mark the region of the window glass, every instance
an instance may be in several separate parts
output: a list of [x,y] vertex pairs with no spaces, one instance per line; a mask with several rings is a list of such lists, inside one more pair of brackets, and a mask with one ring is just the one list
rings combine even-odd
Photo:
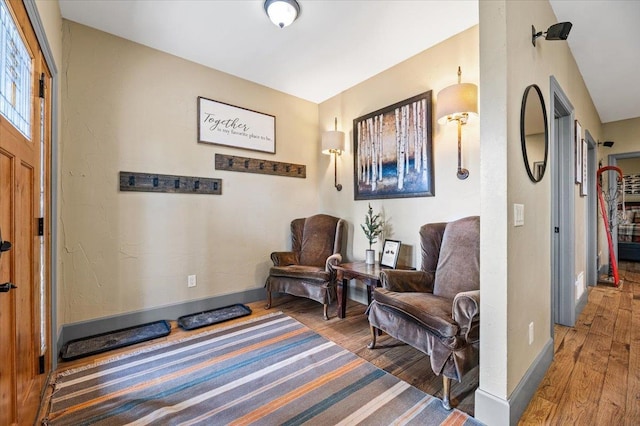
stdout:
[[15,23],[4,0],[0,0],[0,113],[30,140],[31,136],[31,73],[32,61],[27,49],[19,33]]

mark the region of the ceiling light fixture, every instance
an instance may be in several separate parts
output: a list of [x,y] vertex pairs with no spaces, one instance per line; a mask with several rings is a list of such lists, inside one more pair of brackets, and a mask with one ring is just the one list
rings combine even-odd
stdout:
[[546,40],[566,40],[572,27],[572,22],[562,22],[550,26],[546,32],[536,32],[535,28],[532,24],[532,42],[533,46],[536,46],[536,39],[544,35]]
[[271,21],[280,28],[284,28],[294,22],[300,14],[300,6],[296,0],[265,0],[264,7],[265,11]]

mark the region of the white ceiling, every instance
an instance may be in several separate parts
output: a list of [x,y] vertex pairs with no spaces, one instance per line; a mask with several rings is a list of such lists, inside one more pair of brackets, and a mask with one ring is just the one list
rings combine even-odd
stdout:
[[61,0],[60,5],[63,17],[287,93],[318,103],[474,25],[478,22],[478,8],[466,1],[342,1],[300,0],[301,14],[291,26],[281,29],[271,23],[265,13],[262,0],[201,1],[184,0],[144,1]]
[[[262,0],[166,0],[160,1],[60,0],[61,14],[65,18],[275,89],[314,102],[319,103],[396,64],[478,23],[477,0],[446,1],[426,0],[299,0],[302,15],[289,27],[281,30],[270,22],[264,12]],[[640,39],[640,1],[612,0],[600,1],[550,0],[559,21],[570,20],[574,25],[568,41],[603,122],[640,116],[640,84],[635,84],[632,74],[640,68],[640,49],[637,44]]]
[[640,68],[640,0],[609,0],[601,1],[549,0],[559,21],[572,21],[573,27],[567,41],[572,52],[603,123],[631,118],[640,117],[640,83],[638,83],[638,72]]

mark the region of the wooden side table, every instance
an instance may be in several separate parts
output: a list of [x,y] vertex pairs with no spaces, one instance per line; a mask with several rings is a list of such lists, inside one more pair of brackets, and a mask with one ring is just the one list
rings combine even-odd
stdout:
[[[337,288],[337,304],[339,318],[345,318],[346,314],[346,306],[349,280],[354,279],[362,280],[367,286],[367,293],[368,303],[370,304],[372,300],[373,289],[380,286],[380,272],[386,268],[381,268],[377,261],[373,266],[364,262],[354,262],[352,263],[343,263],[332,267],[336,270]],[[395,269],[411,270],[416,268],[399,266]]]

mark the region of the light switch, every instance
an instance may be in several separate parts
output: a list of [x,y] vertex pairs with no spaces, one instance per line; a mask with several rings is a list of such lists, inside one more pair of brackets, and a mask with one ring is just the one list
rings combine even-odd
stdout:
[[522,204],[514,204],[514,226],[516,227],[525,225],[524,224],[524,205]]

